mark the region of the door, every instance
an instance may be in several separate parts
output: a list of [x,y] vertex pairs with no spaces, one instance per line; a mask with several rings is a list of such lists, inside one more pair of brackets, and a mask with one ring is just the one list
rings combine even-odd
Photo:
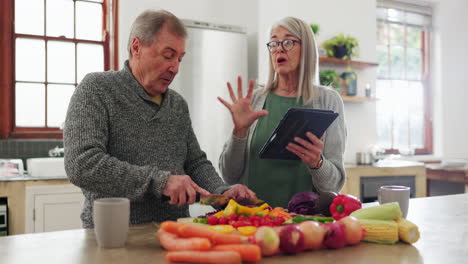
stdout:
[[30,186],[26,188],[26,233],[47,232],[82,228],[80,216],[84,200],[84,197],[80,189],[75,186],[70,184],[66,185],[36,186]]

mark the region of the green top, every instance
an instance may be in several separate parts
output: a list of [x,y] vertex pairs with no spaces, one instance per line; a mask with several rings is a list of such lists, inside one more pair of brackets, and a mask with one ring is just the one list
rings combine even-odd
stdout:
[[285,160],[259,159],[259,152],[289,108],[302,106],[302,102],[297,102],[296,97],[283,97],[269,92],[265,102],[264,109],[269,111],[268,115],[260,118],[257,125],[252,138],[250,152],[250,162],[248,182],[248,187],[252,189],[260,199],[267,201],[273,207],[279,206],[283,207],[287,207],[288,202],[295,193],[303,191],[312,191],[313,189],[310,174],[305,164],[298,160]]

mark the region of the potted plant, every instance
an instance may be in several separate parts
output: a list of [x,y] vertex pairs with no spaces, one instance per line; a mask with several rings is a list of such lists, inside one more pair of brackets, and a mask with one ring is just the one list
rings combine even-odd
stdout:
[[338,93],[341,93],[342,89],[340,81],[340,77],[338,75],[335,70],[323,70],[325,71],[320,71],[319,74],[320,83],[321,85],[333,87]]
[[354,38],[348,35],[338,34],[338,35],[330,39],[323,42],[322,45],[326,52],[328,56],[333,57],[340,58],[348,60],[359,55],[359,45],[357,39]]
[[310,24],[310,26],[312,30],[315,35],[318,35],[319,29],[320,31],[320,26],[317,24]]

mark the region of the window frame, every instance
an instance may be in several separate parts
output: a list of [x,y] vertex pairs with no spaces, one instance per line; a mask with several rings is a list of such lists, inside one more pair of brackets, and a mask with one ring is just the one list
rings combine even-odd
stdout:
[[[5,0],[0,2],[0,65],[2,69],[0,73],[0,139],[63,139],[63,130],[59,128],[37,127],[15,127],[15,41],[16,37],[36,38],[34,36],[22,34],[16,34],[14,31],[14,8],[15,0]],[[105,32],[104,41],[104,70],[119,69],[118,58],[118,0],[103,0],[103,31]],[[56,40],[76,43],[77,41],[62,37],[57,37],[43,36],[38,38],[46,40]],[[97,41],[84,41],[82,42],[95,43]]]
[[[431,35],[429,31],[425,30],[421,32],[421,52],[422,56],[421,67],[422,65],[421,74],[421,82],[424,88],[423,90],[424,96],[423,100],[424,106],[424,110],[423,122],[424,128],[424,147],[414,149],[414,155],[422,155],[433,154],[433,138],[432,107],[432,94],[430,65]],[[384,154],[400,154],[399,149],[390,148],[388,149],[384,149]],[[412,12],[407,10],[406,12]]]

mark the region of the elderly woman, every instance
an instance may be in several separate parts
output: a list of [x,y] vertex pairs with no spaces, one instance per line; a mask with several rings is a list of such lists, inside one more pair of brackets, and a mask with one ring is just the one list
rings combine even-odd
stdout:
[[[342,100],[339,94],[332,89],[314,84],[318,67],[317,49],[315,39],[310,27],[302,20],[292,17],[286,17],[273,25],[267,46],[270,60],[269,75],[266,85],[253,91],[254,81],[250,80],[247,95],[243,97],[242,88],[242,79],[238,78],[237,94],[233,90],[231,84],[227,83],[232,103],[218,97],[231,113],[234,124],[233,134],[226,143],[220,158],[220,167],[224,180],[229,184],[244,183],[260,197],[274,206],[287,206],[288,201],[295,193],[303,191],[339,191],[344,184],[345,174],[343,159],[346,137],[346,131]],[[337,112],[339,116],[322,137],[318,138],[310,132],[305,133],[308,140],[297,138],[289,143],[286,149],[298,156],[301,160],[272,160],[259,158],[259,152],[287,110],[292,107],[297,107],[330,110]]]

